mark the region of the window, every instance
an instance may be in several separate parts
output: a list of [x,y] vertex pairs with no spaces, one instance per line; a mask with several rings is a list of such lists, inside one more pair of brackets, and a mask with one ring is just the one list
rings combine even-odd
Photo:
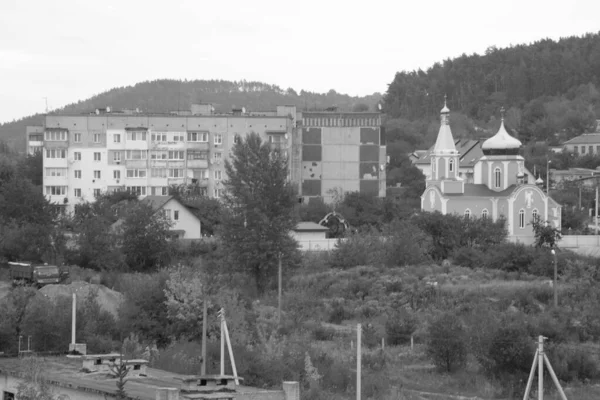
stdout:
[[593,146],[589,145],[591,146],[588,146],[588,150],[589,154],[592,154],[593,152]]
[[151,195],[158,195],[167,196],[168,194],[168,187],[162,187],[158,186],[160,187],[151,187]]
[[221,160],[222,156],[222,153],[218,152],[214,153],[213,152],[213,156],[214,160]]
[[75,133],[74,136],[74,142],[76,143],[80,143],[81,141],[81,133]]
[[74,177],[77,179],[81,179],[81,170],[75,170],[74,173]]
[[114,143],[120,143],[121,141],[121,135],[119,134],[114,134],[113,139]]
[[51,159],[62,159],[66,158],[66,150],[64,149],[51,149],[53,150],[48,149],[47,151],[46,149],[46,158]]
[[271,143],[275,143],[279,144],[280,143],[284,143],[284,136],[279,134],[275,135],[269,135],[269,142]]
[[538,211],[537,209],[533,209],[532,212],[532,220],[535,222],[537,222],[539,218]]
[[79,161],[81,160],[81,152],[74,152],[74,160]]
[[120,179],[120,170],[113,170],[113,178],[116,179]]
[[586,150],[586,147],[585,146],[581,146],[581,154],[585,154]]
[[2,400],[15,400],[15,394],[13,392],[3,391],[3,395]]
[[208,142],[208,133],[206,132],[188,132],[188,142]]
[[494,171],[495,177],[495,188],[498,188],[502,187],[501,178],[501,171],[499,167],[496,167]]
[[99,170],[94,170],[94,179],[101,179],[101,171]]
[[127,186],[126,190],[130,193],[140,195],[146,195],[146,187],[144,186]]
[[46,186],[46,195],[66,195],[67,186]]
[[192,150],[188,150],[187,153],[187,159],[190,160],[206,160],[208,157],[208,153],[205,151]]
[[173,219],[177,221],[178,219],[179,221],[179,212],[178,210],[174,210],[173,215]]
[[93,189],[93,194],[95,198],[99,197],[101,194],[101,190],[99,189]]
[[222,193],[222,189],[219,189],[215,188],[214,191],[214,197],[216,198],[220,198]]
[[432,174],[435,174],[436,172],[436,161],[433,157],[431,160],[431,166]]
[[166,133],[164,134],[152,134],[151,136],[151,140],[154,142],[166,142],[167,140],[167,135]]
[[215,170],[214,173],[214,179],[217,180],[221,180],[222,175],[220,170]]
[[173,133],[172,136],[172,141],[177,142],[182,142],[186,139],[185,138],[183,134],[184,133]]
[[168,152],[166,151],[158,151],[154,150],[156,151],[151,151],[151,159],[154,160],[166,160],[168,157]]
[[99,152],[94,152],[94,161],[101,161],[101,153]]
[[200,169],[198,173],[199,180],[200,179],[208,179],[209,177],[208,170],[206,169]]
[[74,196],[78,198],[82,197],[81,196],[81,189],[79,188],[75,188],[74,191]]
[[241,140],[240,135],[236,134],[234,136],[234,143],[240,143]]
[[525,227],[525,210],[523,209],[522,208],[519,212],[519,228],[522,229]]
[[454,172],[454,159],[450,159],[449,162],[449,172]]
[[183,151],[169,151],[168,154],[169,160],[184,160],[185,158],[185,152]]
[[67,132],[65,131],[47,131],[49,132],[45,132],[45,140],[48,141],[66,141],[67,139]]
[[146,178],[147,174],[147,173],[146,169],[128,169],[127,172],[127,178]]
[[171,210],[169,209],[165,209],[163,210],[165,217],[167,217],[169,220],[171,217]]
[[114,152],[113,155],[113,161],[116,162],[120,162],[121,160],[121,152]]
[[66,177],[67,175],[67,168],[46,168],[46,176],[49,177]]
[[132,131],[134,132],[127,132],[127,140],[130,141],[146,141],[147,139],[147,132],[138,132]]
[[146,160],[147,158],[147,151],[143,150],[129,150],[127,151],[126,152],[126,160]]
[[169,169],[169,178],[180,178],[184,177],[183,172],[185,170],[181,169]]
[[467,219],[469,219],[471,215],[471,213],[470,209],[466,209],[464,212],[464,217]]
[[215,134],[214,137],[214,144],[222,144],[222,134]]
[[487,219],[488,217],[488,211],[487,209],[483,209],[482,212],[482,219]]
[[167,170],[164,168],[152,168],[151,171],[151,177],[156,178],[166,178],[167,176]]
[[96,143],[100,143],[101,138],[99,133],[94,133],[93,136],[93,142]]

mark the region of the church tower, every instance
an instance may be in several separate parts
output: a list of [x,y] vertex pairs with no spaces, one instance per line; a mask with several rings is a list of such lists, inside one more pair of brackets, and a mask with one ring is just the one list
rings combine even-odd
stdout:
[[455,194],[464,192],[464,183],[459,176],[459,154],[456,149],[449,122],[449,115],[450,111],[448,108],[445,100],[443,109],[441,111],[441,122],[440,127],[434,148],[431,154],[431,179],[427,185],[434,184],[439,187],[442,193],[450,193]]
[[511,186],[525,183],[524,164],[524,158],[519,155],[519,150],[522,144],[519,140],[511,136],[506,130],[504,124],[504,107],[501,110],[501,124],[497,133],[482,144],[482,149],[484,156],[480,159],[475,167],[474,179],[476,184],[485,184],[489,189],[499,192],[505,190]]

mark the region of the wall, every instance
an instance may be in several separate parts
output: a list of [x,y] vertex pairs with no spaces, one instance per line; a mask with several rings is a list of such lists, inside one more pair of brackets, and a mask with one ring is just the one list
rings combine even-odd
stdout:
[[[66,395],[71,400],[105,400],[106,398],[104,394],[96,393],[88,391],[81,391],[52,385],[53,394],[56,398],[62,395]],[[4,374],[0,374],[0,396],[4,390],[8,390],[16,394],[16,388],[19,382],[19,380],[13,377]]]
[[[171,198],[162,208],[171,210],[170,214],[173,225],[170,229],[173,230],[184,230],[185,232],[183,239],[201,239],[201,222],[187,208],[177,201]],[[179,211],[179,220],[177,221],[173,220],[173,213],[175,210]]]
[[305,251],[329,251],[334,249],[336,244],[339,241],[344,241],[348,239],[343,238],[341,239],[330,239],[310,240],[306,240],[298,241],[300,250]]
[[292,231],[292,237],[293,237],[298,241],[302,241],[321,240],[326,239],[326,231],[317,231],[313,232],[307,231]]

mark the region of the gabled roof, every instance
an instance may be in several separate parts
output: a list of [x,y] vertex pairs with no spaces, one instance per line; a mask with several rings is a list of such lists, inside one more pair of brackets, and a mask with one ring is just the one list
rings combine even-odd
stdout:
[[[456,149],[459,154],[460,160],[460,167],[472,167],[483,155],[481,148],[482,140],[464,139],[457,139],[454,143]],[[433,146],[428,150],[417,150],[412,153],[419,156],[419,158],[413,162],[415,164],[426,165],[431,163],[431,155],[433,151]]]
[[572,144],[600,144],[600,133],[591,133],[587,134],[583,134],[573,138],[563,143],[563,145]]
[[143,199],[139,201],[144,204],[149,204],[155,210],[153,211],[157,211],[163,207],[166,203],[172,199],[174,199],[174,196],[163,196],[149,195],[151,196],[147,196]]

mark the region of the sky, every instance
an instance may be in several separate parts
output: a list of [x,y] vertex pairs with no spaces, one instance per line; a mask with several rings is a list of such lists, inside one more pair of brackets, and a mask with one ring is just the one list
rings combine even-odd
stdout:
[[0,123],[46,111],[46,100],[50,111],[111,89],[157,79],[211,79],[260,81],[299,91],[327,92],[331,89],[354,96],[386,91],[396,72],[404,70],[426,69],[436,62],[466,54],[483,53],[490,46],[502,47],[599,31],[600,0],[528,0],[493,2],[481,0],[434,1],[430,0],[408,1],[305,0],[290,2],[271,0],[187,0],[98,0],[0,0]]

